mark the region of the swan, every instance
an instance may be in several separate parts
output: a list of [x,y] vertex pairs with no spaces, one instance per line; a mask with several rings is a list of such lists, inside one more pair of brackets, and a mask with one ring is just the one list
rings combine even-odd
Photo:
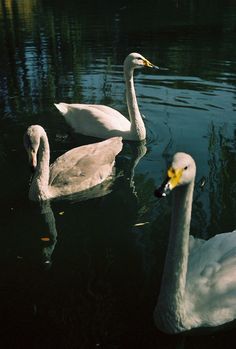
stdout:
[[167,178],[161,187],[154,192],[157,197],[162,197],[175,188],[170,233],[160,292],[154,312],[154,319],[157,327],[164,332],[171,334],[186,331],[193,329],[214,328],[232,321],[236,318],[236,230],[228,233],[218,234],[206,241],[189,236],[193,193],[196,168],[193,158],[185,153],[176,153],[173,158],[172,164],[167,173]]
[[104,105],[78,104],[70,104],[64,103],[54,104],[59,111],[64,115],[66,121],[72,128],[75,132],[86,135],[105,139],[116,136],[121,136],[125,140],[133,140],[140,141],[146,139],[146,129],[141,114],[139,110],[135,92],[133,76],[134,69],[146,67],[157,69],[160,69],[151,63],[139,53],[130,53],[126,58],[124,62],[124,74],[126,86],[126,97],[129,113],[130,121],[118,111],[110,107]]
[[41,201],[66,196],[92,188],[101,183],[112,175],[115,158],[122,148],[122,137],[114,137],[110,139],[96,143],[82,146],[74,148],[57,158],[55,162],[49,166],[50,154],[49,144],[46,132],[40,125],[31,125],[24,135],[24,145],[29,157],[29,161],[34,173],[29,191],[29,199],[33,201]]

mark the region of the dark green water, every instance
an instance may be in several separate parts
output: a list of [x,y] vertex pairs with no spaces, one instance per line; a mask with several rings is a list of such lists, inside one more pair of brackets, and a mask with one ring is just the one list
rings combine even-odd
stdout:
[[[236,330],[232,329],[204,336],[164,335],[154,327],[152,314],[158,296],[168,237],[171,197],[158,203],[153,196],[154,188],[160,184],[173,154],[177,151],[185,151],[193,156],[197,164],[197,172],[192,221],[192,235],[206,239],[221,232],[235,230],[236,183],[236,1],[122,1],[66,1],[62,2],[46,0],[0,0],[0,169],[1,190],[0,213],[1,222],[0,239],[0,321],[0,347],[4,349],[32,348],[117,348],[121,349],[184,348],[234,348],[236,340]],[[155,64],[169,69],[155,73],[145,70],[137,72],[135,79],[138,101],[147,129],[147,153],[136,163],[139,149],[127,143],[117,161],[117,167],[124,175],[116,179],[111,193],[106,196],[80,202],[54,202],[42,212],[27,201],[29,172],[22,140],[24,132],[29,125],[37,123],[45,127],[50,141],[52,161],[68,149],[95,140],[73,135],[53,105],[56,101],[107,104],[127,114],[124,92],[122,65],[125,56],[132,51],[139,52]],[[51,267],[45,267],[45,260],[51,259]],[[48,236],[52,244],[40,239]],[[203,177],[205,181],[203,188],[199,185]],[[145,221],[146,225],[134,226]]]

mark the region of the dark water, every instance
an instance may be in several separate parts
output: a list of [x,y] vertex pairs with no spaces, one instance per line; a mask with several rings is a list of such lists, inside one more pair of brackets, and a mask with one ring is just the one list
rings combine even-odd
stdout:
[[[154,187],[161,183],[167,166],[176,150],[191,153],[197,164],[197,175],[192,218],[192,235],[206,239],[223,231],[231,231],[235,228],[236,186],[236,1],[122,1],[76,1],[68,0],[63,2],[44,0],[0,0],[0,43],[1,47],[0,70],[0,172],[1,188],[0,215],[1,219],[0,244],[1,275],[0,282],[0,348],[143,348],[235,348],[236,332],[235,328],[203,336],[166,336],[155,328],[152,316],[159,290],[168,236],[171,198],[158,203],[153,196]],[[95,140],[74,135],[52,104],[59,101],[107,104],[127,114],[124,92],[122,63],[126,55],[132,51],[140,52],[155,64],[169,69],[155,73],[143,70],[136,74],[135,79],[138,101],[147,129],[147,153],[142,157],[143,147],[126,143],[117,161],[117,168],[124,174],[115,180],[112,192],[106,196],[80,202],[55,202],[41,210],[30,203],[27,198],[29,174],[26,155],[22,142],[23,133],[29,125],[37,123],[45,127],[50,141],[52,160],[72,147]]]

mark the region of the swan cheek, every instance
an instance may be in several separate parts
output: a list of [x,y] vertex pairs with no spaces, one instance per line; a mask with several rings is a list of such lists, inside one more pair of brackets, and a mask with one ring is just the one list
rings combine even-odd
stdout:
[[30,151],[28,152],[29,160],[29,164],[31,168],[35,169],[37,166],[37,156],[36,152],[32,151]]

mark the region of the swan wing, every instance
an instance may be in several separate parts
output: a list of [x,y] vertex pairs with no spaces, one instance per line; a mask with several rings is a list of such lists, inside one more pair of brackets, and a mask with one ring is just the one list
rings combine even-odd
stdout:
[[186,307],[189,317],[193,314],[196,321],[200,321],[202,325],[206,324],[212,326],[216,326],[232,320],[236,317],[236,231],[219,234],[206,241],[200,240],[190,252],[186,284]]
[[50,173],[49,184],[55,191],[58,187],[58,190],[71,193],[77,191],[84,190],[100,183],[110,174],[114,163],[115,157],[122,149],[122,141],[121,137],[115,137],[104,141],[75,148],[67,152],[58,158],[50,167]]
[[[236,231],[231,231],[233,232],[218,234],[206,241],[201,239],[194,239],[191,235],[190,242],[191,247],[189,256],[188,267],[188,272],[192,273],[197,274],[203,273],[204,269],[210,264],[216,263],[224,263],[228,258],[227,256],[231,255],[231,251],[236,247]],[[236,259],[236,253],[235,256]]]
[[119,112],[113,108],[102,105],[76,104],[72,104],[60,103],[55,105],[64,116],[65,116],[66,120],[75,131],[80,133],[86,135],[97,137],[107,138],[115,136],[121,136],[123,132],[129,132],[131,127],[130,121]]

